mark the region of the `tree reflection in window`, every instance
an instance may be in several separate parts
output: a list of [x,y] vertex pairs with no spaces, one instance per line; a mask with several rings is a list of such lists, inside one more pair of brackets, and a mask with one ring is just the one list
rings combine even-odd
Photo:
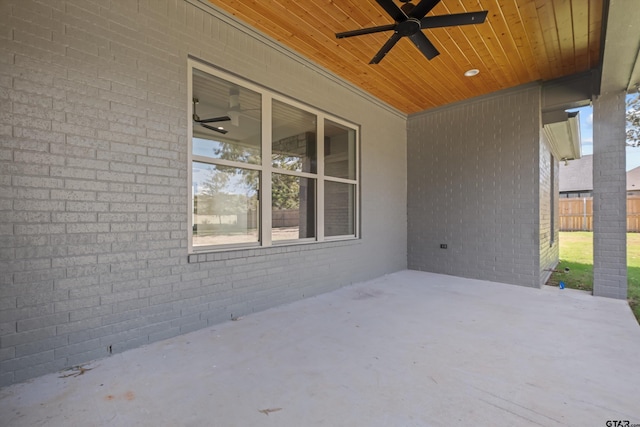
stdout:
[[193,224],[194,245],[226,244],[255,242],[259,240],[258,228],[259,210],[258,196],[259,184],[259,171],[193,162],[194,201],[193,211],[194,213]]

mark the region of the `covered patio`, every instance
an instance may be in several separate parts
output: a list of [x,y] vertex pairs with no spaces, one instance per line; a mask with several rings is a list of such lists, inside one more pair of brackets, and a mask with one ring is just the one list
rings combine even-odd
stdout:
[[539,289],[405,270],[149,345],[0,390],[0,413],[5,426],[131,425],[326,426],[525,425],[555,426],[570,425],[606,425],[607,420],[628,420],[631,424],[640,422],[637,389],[640,379],[636,356],[640,353],[640,329],[625,300],[592,296],[580,291],[545,287]]

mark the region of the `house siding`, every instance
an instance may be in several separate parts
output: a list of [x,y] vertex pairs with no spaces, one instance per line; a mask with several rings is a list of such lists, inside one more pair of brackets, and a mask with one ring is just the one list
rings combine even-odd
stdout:
[[[406,167],[406,117],[252,31],[241,28],[230,19],[194,1],[177,0],[128,2],[18,0],[1,2],[0,111],[0,385],[6,385],[128,349],[402,269],[407,266]],[[188,141],[187,57],[193,57],[352,122],[361,126],[361,239],[356,240],[189,255],[187,251],[188,209],[187,155]]]
[[[539,210],[540,128],[540,87],[533,85],[410,116],[408,123],[408,266],[412,269],[535,287],[540,286],[540,219]],[[448,249],[441,249],[439,244],[446,244]]]

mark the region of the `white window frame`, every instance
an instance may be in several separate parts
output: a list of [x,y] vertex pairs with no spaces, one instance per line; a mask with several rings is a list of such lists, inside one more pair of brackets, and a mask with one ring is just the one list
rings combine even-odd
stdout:
[[[297,244],[309,244],[328,241],[360,239],[360,130],[358,125],[325,112],[210,66],[189,58],[187,70],[188,140],[188,213],[188,253],[192,254]],[[193,155],[193,123],[192,119],[193,109],[193,68],[259,93],[261,97],[261,127],[261,161],[259,165]],[[193,246],[193,203],[194,203],[192,170],[194,161],[208,164],[256,170],[260,172],[259,201],[260,205],[259,226],[259,241],[255,243],[247,243],[220,245]],[[282,170],[272,167],[272,105],[273,99],[310,113],[316,116],[316,141],[317,173]],[[315,215],[316,237],[272,242],[272,177],[273,172],[300,177],[314,179],[316,184]],[[355,131],[355,179],[346,179],[324,175],[324,124],[326,120],[330,121]],[[354,204],[354,234],[325,237],[324,230],[324,181],[330,181],[355,185]]]

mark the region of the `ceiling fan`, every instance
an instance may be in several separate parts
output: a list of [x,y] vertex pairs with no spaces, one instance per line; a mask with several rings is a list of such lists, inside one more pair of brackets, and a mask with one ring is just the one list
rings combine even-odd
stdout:
[[461,13],[425,17],[441,0],[422,0],[416,5],[412,4],[410,0],[400,0],[403,4],[400,8],[391,0],[375,0],[394,20],[395,24],[386,25],[336,33],[337,39],[394,30],[394,33],[368,64],[378,64],[396,43],[403,37],[408,37],[429,61],[440,53],[421,30],[424,29],[466,25],[483,23],[486,18],[488,11]]
[[196,112],[196,106],[199,102],[198,98],[193,98],[193,121],[210,130],[224,134],[228,133],[228,131],[222,128],[218,127],[210,126],[209,123],[213,123],[220,122],[229,121],[232,119],[228,116],[221,116],[212,118],[204,119],[200,119]]

